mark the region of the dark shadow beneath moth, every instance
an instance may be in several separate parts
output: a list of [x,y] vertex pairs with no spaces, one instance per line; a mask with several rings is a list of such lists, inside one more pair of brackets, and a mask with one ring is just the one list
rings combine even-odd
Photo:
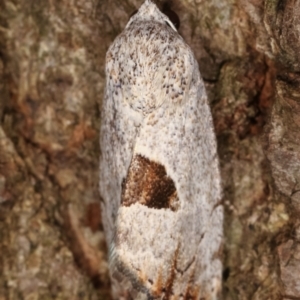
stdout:
[[163,4],[162,12],[168,17],[175,27],[178,30],[180,26],[180,20],[178,15],[171,9],[169,4],[167,2]]
[[152,161],[140,155],[135,155],[132,160],[126,177],[123,181],[121,203],[124,206],[129,206],[137,202],[150,208],[163,209],[170,209],[175,212],[178,208],[179,202],[175,185],[172,179],[167,174],[164,166],[158,163]]

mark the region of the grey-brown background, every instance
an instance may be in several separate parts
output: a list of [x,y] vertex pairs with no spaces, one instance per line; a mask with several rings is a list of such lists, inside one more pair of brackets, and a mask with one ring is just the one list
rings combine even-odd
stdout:
[[[98,174],[100,106],[103,94],[105,52],[114,38],[124,27],[130,16],[141,4],[142,0],[0,0],[0,300],[71,299],[110,299],[107,271],[107,253],[101,224],[98,188]],[[225,225],[223,297],[227,300],[244,299],[300,299],[300,221],[298,217],[300,209],[300,76],[300,1],[287,0],[172,0],[171,7],[180,16],[181,26],[179,30],[196,55],[206,84],[212,108],[217,136],[224,189]]]

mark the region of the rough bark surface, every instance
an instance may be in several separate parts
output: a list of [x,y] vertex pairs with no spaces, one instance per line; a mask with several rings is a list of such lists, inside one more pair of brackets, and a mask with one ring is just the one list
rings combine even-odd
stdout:
[[[98,185],[98,136],[100,115],[99,106],[103,94],[105,53],[110,43],[125,25],[129,17],[141,4],[142,0],[59,0],[40,1],[26,0],[0,0],[0,258],[0,300],[14,299],[110,299],[105,245],[100,216]],[[300,222],[298,216],[300,212],[300,42],[300,1],[260,0],[175,0],[169,5],[179,15],[181,26],[179,31],[192,48],[198,60],[211,102],[217,136],[224,190],[225,222],[223,299],[300,299]]]

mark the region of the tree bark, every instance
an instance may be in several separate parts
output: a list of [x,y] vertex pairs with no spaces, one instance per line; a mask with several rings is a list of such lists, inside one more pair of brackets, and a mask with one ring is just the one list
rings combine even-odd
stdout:
[[[101,114],[99,109],[103,94],[105,53],[114,38],[125,26],[130,16],[141,4],[143,0],[76,0],[44,1],[0,0],[0,252],[0,299],[110,299],[106,248],[101,224],[98,187],[99,125]],[[298,216],[300,211],[300,109],[299,82],[300,60],[299,23],[300,5],[297,1],[263,0],[174,0],[168,4],[179,16],[181,26],[178,31],[192,48],[199,63],[201,73],[205,81],[213,113],[223,181],[225,216],[223,299],[300,299],[300,224]]]

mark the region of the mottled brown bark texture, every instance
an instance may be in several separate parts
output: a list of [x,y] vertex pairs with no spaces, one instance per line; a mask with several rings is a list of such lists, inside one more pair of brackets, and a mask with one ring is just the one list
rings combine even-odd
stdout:
[[[0,300],[35,299],[110,299],[106,248],[101,224],[98,188],[98,174],[100,105],[103,93],[105,52],[113,39],[124,27],[130,16],[141,4],[143,0],[10,0],[0,0]],[[168,4],[179,16],[181,26],[179,30],[196,55],[211,103],[217,136],[224,190],[225,222],[223,299],[300,299],[300,117],[300,2],[291,0],[173,0]]]

